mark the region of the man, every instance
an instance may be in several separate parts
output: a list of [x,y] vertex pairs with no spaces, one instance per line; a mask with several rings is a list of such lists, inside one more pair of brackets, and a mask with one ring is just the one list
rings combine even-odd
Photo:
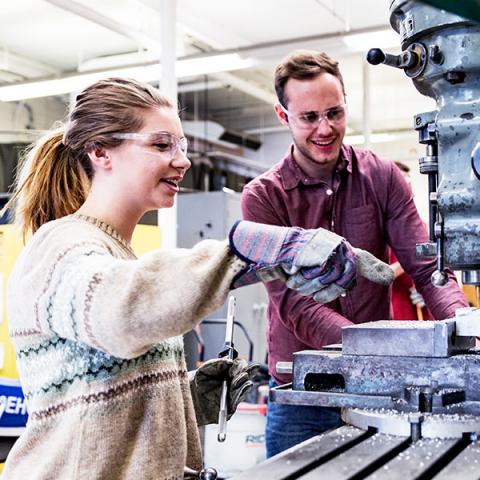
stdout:
[[[431,284],[430,277],[435,268],[434,259],[416,258],[415,243],[427,241],[428,235],[415,207],[411,191],[399,170],[392,162],[381,160],[371,151],[356,149],[343,143],[346,127],[346,100],[343,81],[337,62],[321,52],[297,51],[285,58],[275,70],[275,86],[278,98],[275,111],[280,122],[289,128],[293,142],[283,160],[247,185],[242,195],[243,218],[261,223],[310,228],[325,227],[343,236],[353,245],[367,250],[387,262],[389,245],[408,274],[412,276],[419,291],[424,297],[436,319],[454,317],[456,308],[468,305],[452,274],[447,285],[441,291]],[[265,284],[269,294],[268,316],[269,320],[268,336],[269,368],[273,385],[285,383],[291,380],[290,376],[277,373],[275,368],[277,361],[292,361],[292,352],[318,348],[341,341],[341,328],[351,324],[390,318],[390,288],[357,278],[357,287],[333,302],[322,305],[287,289],[278,280]],[[267,455],[270,456],[341,423],[338,409],[269,404],[266,435]]]

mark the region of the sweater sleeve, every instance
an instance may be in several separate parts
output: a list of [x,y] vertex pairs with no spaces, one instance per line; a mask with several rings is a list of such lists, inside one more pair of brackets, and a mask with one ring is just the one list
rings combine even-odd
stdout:
[[41,334],[54,332],[60,337],[82,342],[116,357],[133,358],[146,352],[152,345],[169,337],[179,335],[189,330],[209,313],[221,306],[227,297],[231,281],[244,264],[230,253],[226,241],[205,240],[192,249],[177,249],[170,251],[155,251],[136,259],[122,259],[114,257],[106,244],[88,239],[70,242],[60,241],[57,234],[54,241],[39,241],[22,256],[10,278],[8,293],[9,322],[12,336],[21,335],[23,330]]

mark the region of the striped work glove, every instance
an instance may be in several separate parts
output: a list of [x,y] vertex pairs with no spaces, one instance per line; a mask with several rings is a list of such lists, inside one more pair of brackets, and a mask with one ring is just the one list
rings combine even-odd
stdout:
[[229,237],[231,250],[240,258],[248,263],[248,267],[237,275],[231,287],[235,288],[261,280],[265,282],[276,279],[283,279],[289,287],[306,296],[311,296],[320,303],[327,303],[333,300],[354,286],[357,272],[373,282],[389,285],[393,280],[393,271],[389,266],[364,250],[353,248],[343,237],[324,229],[304,229],[297,227],[283,227],[253,223],[248,221],[239,221],[232,227]]

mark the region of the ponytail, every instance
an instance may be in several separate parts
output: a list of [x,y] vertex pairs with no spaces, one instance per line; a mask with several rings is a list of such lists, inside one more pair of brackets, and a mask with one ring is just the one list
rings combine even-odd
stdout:
[[119,146],[122,142],[112,137],[111,132],[135,132],[141,129],[143,122],[141,111],[152,108],[173,108],[169,100],[151,85],[127,78],[106,78],[98,81],[86,88],[77,97],[75,105],[69,115],[65,127],[53,131],[41,139],[24,155],[17,173],[14,194],[0,214],[4,213],[8,208],[14,206],[15,223],[19,226],[24,235],[30,232],[34,233],[45,223],[76,212],[86,200],[95,173],[87,153],[93,146],[112,148]]
[[63,143],[63,129],[58,129],[44,136],[26,152],[17,171],[17,175],[14,194],[2,211],[1,214],[14,204],[14,222],[20,228],[24,235],[29,232],[34,233],[46,222],[71,214],[78,210],[86,199],[90,186],[90,182],[85,171],[70,148]]

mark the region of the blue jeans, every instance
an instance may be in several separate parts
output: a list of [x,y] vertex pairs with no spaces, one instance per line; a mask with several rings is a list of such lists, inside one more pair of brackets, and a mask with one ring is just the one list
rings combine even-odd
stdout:
[[[268,402],[266,429],[266,447],[267,459],[277,454],[312,437],[331,429],[342,425],[339,408],[302,406],[273,403]],[[277,383],[271,379],[269,383],[270,388],[277,386]]]

